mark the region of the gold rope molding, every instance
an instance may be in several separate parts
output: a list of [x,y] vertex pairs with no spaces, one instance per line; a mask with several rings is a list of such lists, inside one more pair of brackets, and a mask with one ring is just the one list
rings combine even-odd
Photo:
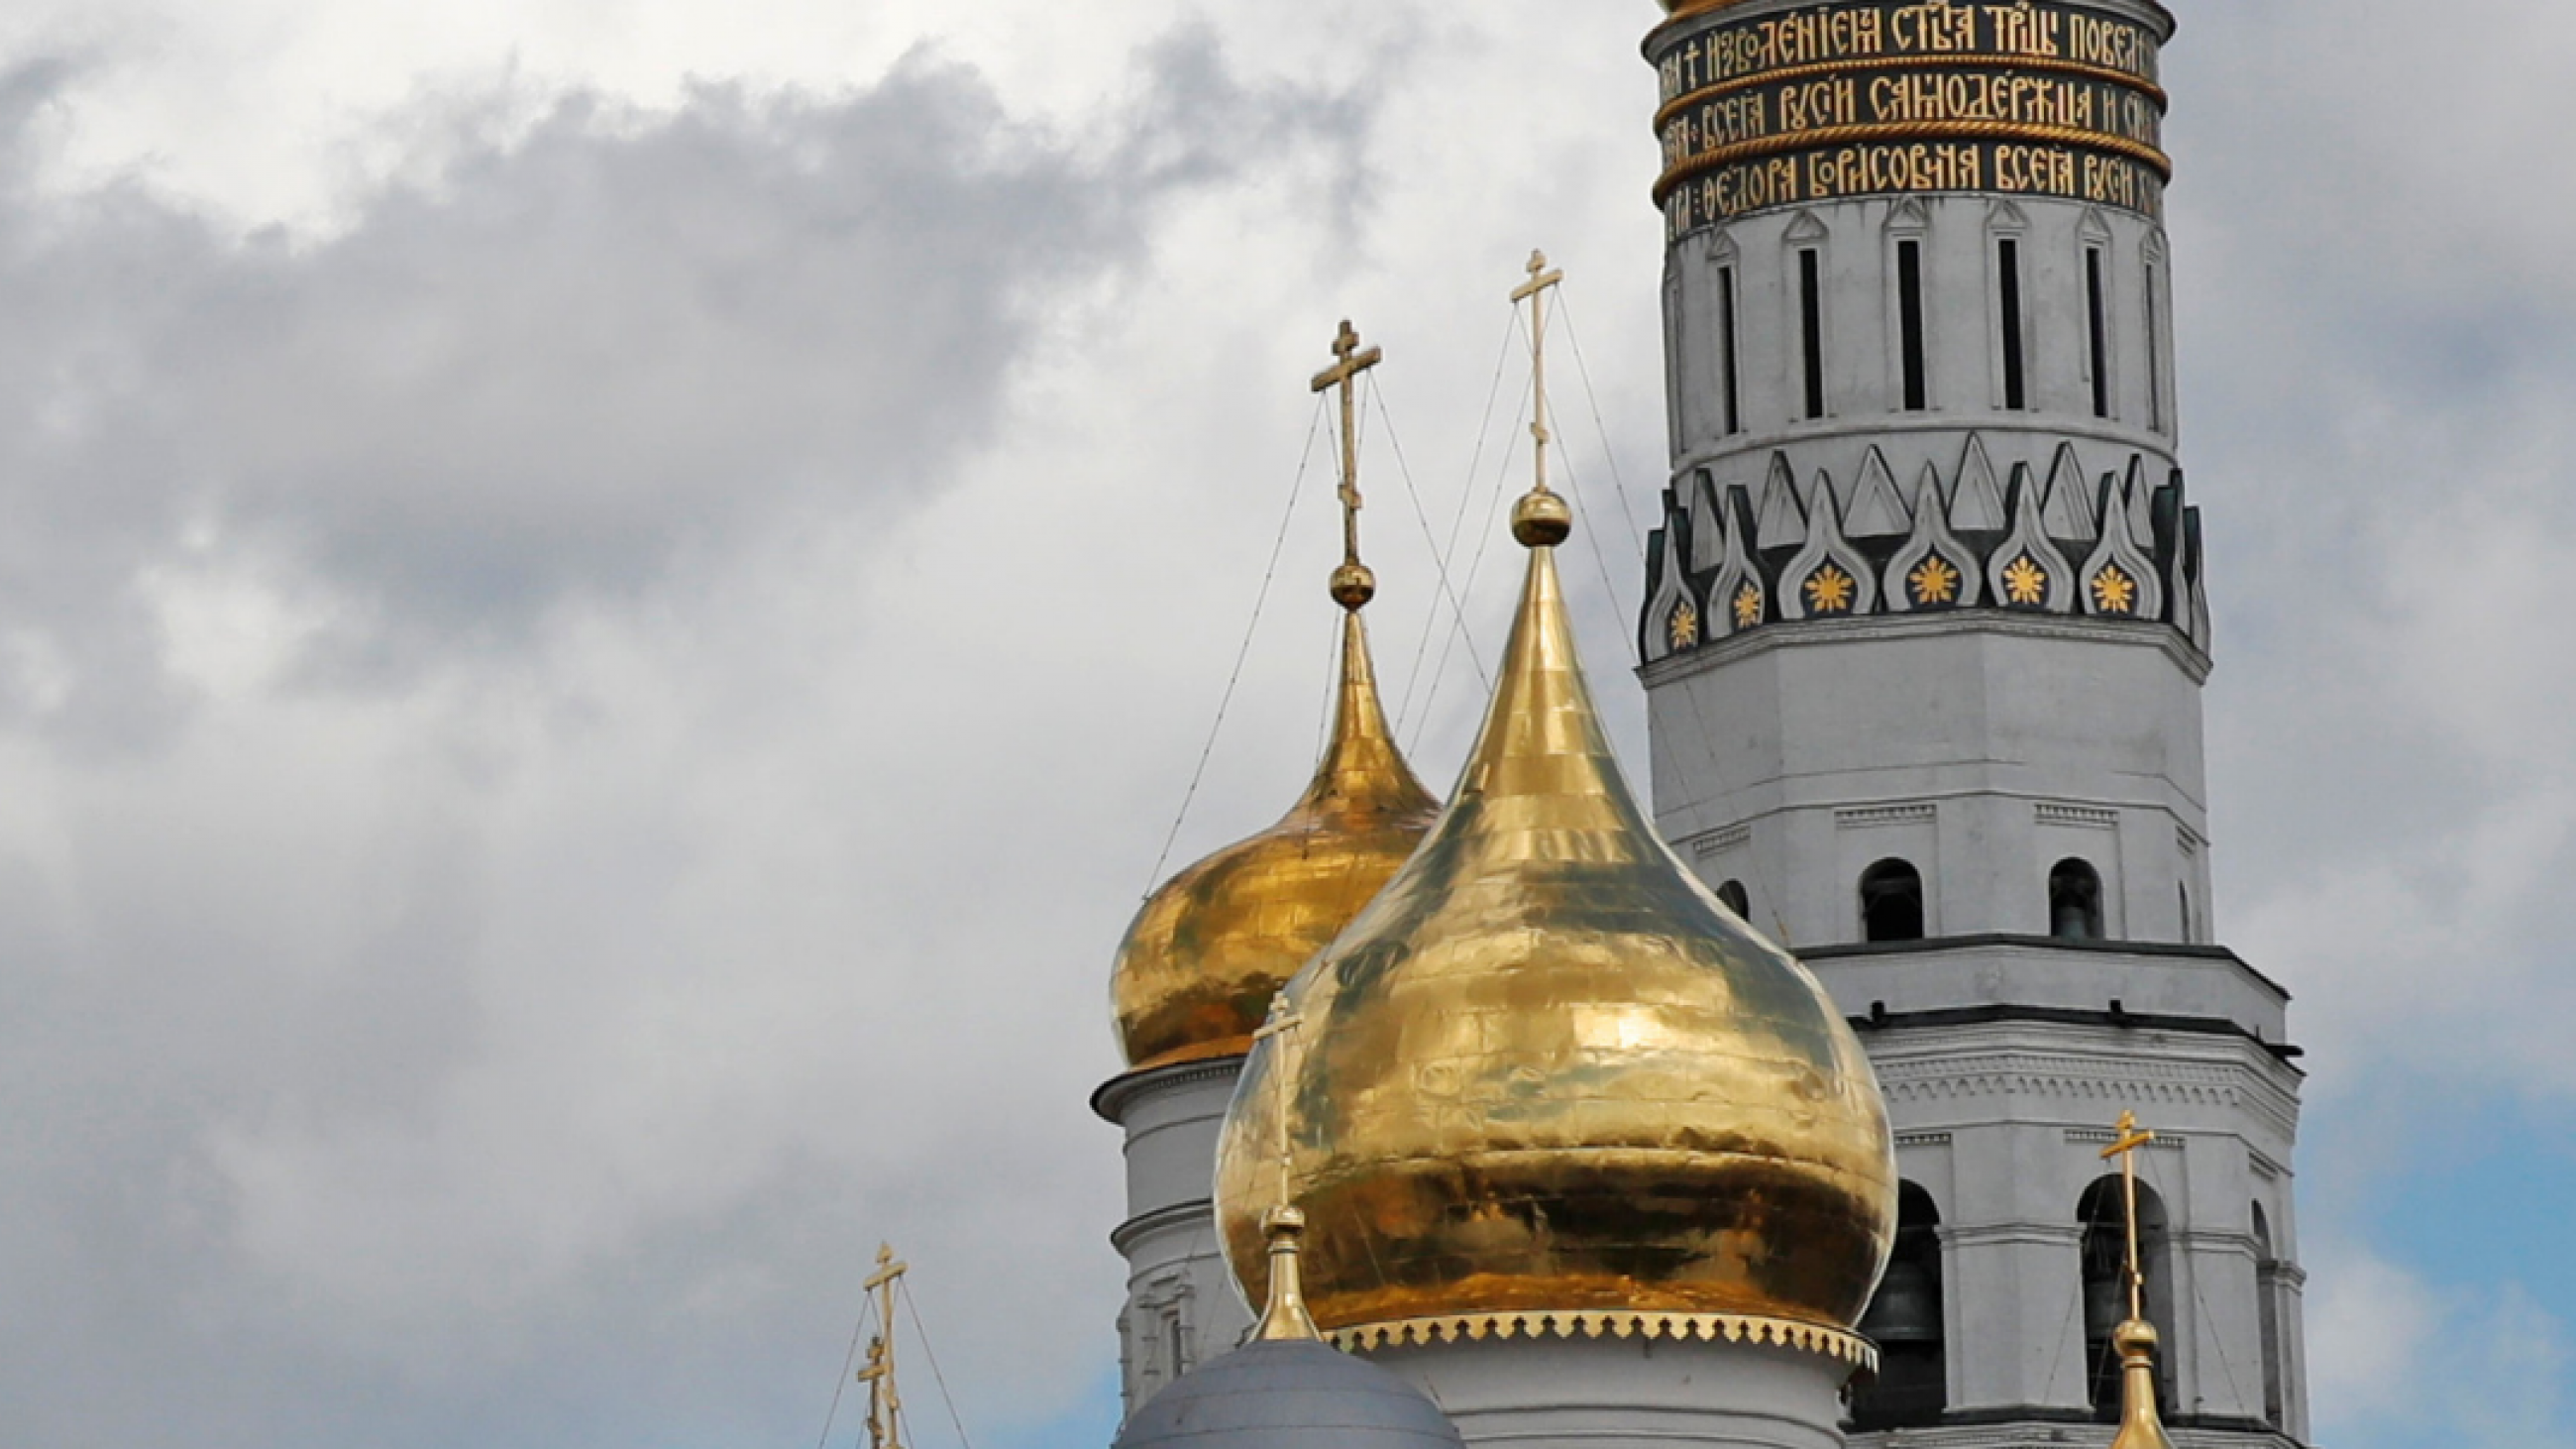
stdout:
[[1873,1372],[1879,1367],[1876,1347],[1857,1334],[1807,1323],[1747,1315],[1616,1311],[1534,1310],[1528,1311],[1418,1318],[1357,1325],[1331,1330],[1326,1335],[1335,1346],[1351,1353],[1412,1345],[1517,1338],[1635,1338],[1767,1345],[1815,1353]]
[[1794,151],[1818,150],[1849,144],[1954,140],[2006,140],[2075,146],[2113,152],[2145,164],[2166,181],[2172,180],[2171,159],[2157,148],[2117,136],[2070,127],[1999,121],[1937,121],[1873,124],[1825,128],[1750,140],[1689,157],[1667,170],[1657,183],[1652,198],[1658,207],[1684,182],[1737,161]]
[[2170,110],[2170,96],[2159,84],[2126,71],[2060,58],[1995,55],[1925,54],[1822,61],[1752,73],[1699,88],[1669,101],[1655,114],[1654,125],[1658,130],[1687,107],[1753,88],[1851,72],[1936,67],[1967,69],[1985,67],[2054,72],[2115,84],[2150,97],[2162,113]]

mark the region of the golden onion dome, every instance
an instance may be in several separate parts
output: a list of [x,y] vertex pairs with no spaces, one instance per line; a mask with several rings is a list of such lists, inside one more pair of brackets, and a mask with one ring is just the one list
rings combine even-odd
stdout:
[[1250,1054],[1221,1137],[1216,1204],[1230,1262],[1252,1301],[1266,1297],[1263,1211],[1288,1199],[1315,1225],[1304,1256],[1306,1300],[1319,1324],[1356,1344],[1542,1328],[1752,1337],[1867,1359],[1851,1330],[1868,1303],[1892,1243],[1896,1177],[1885,1105],[1858,1041],[1813,976],[1725,909],[1661,842],[1622,781],[1583,679],[1559,589],[1553,546],[1571,522],[1543,488],[1515,516],[1515,534],[1533,549],[1502,678],[1455,795],[1410,863],[1283,994],[1283,1024]]
[[1359,610],[1374,590],[1364,568],[1348,562],[1334,575],[1333,592],[1345,610],[1336,715],[1331,740],[1304,795],[1275,826],[1199,861],[1162,886],[1140,909],[1119,948],[1111,985],[1117,1029],[1128,1064],[1137,1070],[1244,1053],[1279,988],[1355,916],[1415,850],[1439,807],[1406,764],[1387,725]]

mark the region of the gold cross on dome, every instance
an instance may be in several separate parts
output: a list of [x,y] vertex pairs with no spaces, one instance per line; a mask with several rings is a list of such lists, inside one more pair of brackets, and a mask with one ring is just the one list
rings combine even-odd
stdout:
[[2127,1252],[2126,1265],[2130,1294],[2130,1319],[2143,1322],[2143,1280],[2137,1218],[2136,1153],[2156,1140],[2156,1133],[2140,1129],[2135,1113],[2124,1110],[2115,1127],[2116,1141],[2100,1153],[2102,1160],[2121,1159],[2126,1213]]
[[1531,302],[1530,338],[1533,363],[1532,432],[1535,448],[1535,493],[1548,493],[1547,448],[1553,437],[1548,425],[1547,393],[1544,361],[1545,293],[1559,285],[1565,276],[1561,270],[1552,270],[1543,251],[1534,250],[1526,266],[1529,279],[1510,295],[1515,306],[1524,301]]
[[868,1384],[870,1398],[868,1432],[872,1449],[900,1449],[901,1403],[895,1377],[893,1314],[895,1293],[909,1265],[896,1259],[889,1244],[880,1244],[876,1271],[862,1283],[865,1291],[878,1296],[877,1313],[879,1333],[868,1345],[866,1366],[858,1372],[858,1381]]
[[1339,494],[1344,514],[1346,566],[1359,563],[1358,514],[1364,503],[1357,485],[1357,458],[1355,412],[1355,384],[1359,376],[1383,362],[1382,348],[1372,346],[1362,350],[1360,337],[1351,322],[1345,318],[1331,347],[1337,363],[1314,377],[1311,390],[1318,393],[1338,388],[1339,425],[1342,456],[1342,467]]
[[1253,1033],[1256,1043],[1279,1038],[1270,1067],[1276,1099],[1280,1180],[1278,1206],[1291,1206],[1292,1137],[1288,1118],[1290,1101],[1289,1080],[1289,1055],[1295,1034],[1305,1023],[1305,1017],[1290,1008],[1286,995],[1284,991],[1274,995],[1265,1023]]

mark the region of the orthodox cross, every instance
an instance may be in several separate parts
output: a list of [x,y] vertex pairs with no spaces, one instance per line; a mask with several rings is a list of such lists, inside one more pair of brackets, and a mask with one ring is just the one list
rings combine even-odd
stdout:
[[900,1401],[895,1379],[893,1340],[894,1292],[909,1265],[894,1259],[890,1245],[881,1245],[877,1260],[877,1269],[864,1283],[865,1290],[878,1296],[879,1333],[868,1345],[866,1364],[856,1377],[868,1385],[870,1394],[868,1429],[871,1449],[900,1449]]
[[1274,996],[1265,1023],[1253,1033],[1256,1042],[1278,1039],[1271,1068],[1278,1119],[1278,1141],[1280,1184],[1278,1203],[1280,1207],[1291,1207],[1291,1171],[1292,1139],[1289,1121],[1290,1095],[1290,1053],[1295,1033],[1305,1024],[1304,1015],[1291,1011],[1284,991]]
[[1553,437],[1548,425],[1547,393],[1544,360],[1545,294],[1563,281],[1562,270],[1551,270],[1543,251],[1534,250],[1526,267],[1529,279],[1510,295],[1515,306],[1524,301],[1531,302],[1530,340],[1533,363],[1533,394],[1531,430],[1535,445],[1536,480],[1535,493],[1546,494],[1549,490],[1547,478],[1547,448]]
[[2142,1293],[2143,1279],[2138,1231],[2135,1153],[2156,1140],[2156,1133],[2140,1129],[2134,1112],[2124,1110],[2115,1128],[2117,1135],[2114,1143],[2099,1154],[2104,1161],[2118,1157],[2122,1164],[2126,1214],[2127,1248],[2126,1266],[2130,1295],[2130,1320],[2144,1321]]
[[1383,362],[1382,348],[1372,346],[1362,350],[1360,338],[1350,321],[1345,318],[1331,347],[1337,363],[1314,377],[1311,390],[1317,393],[1338,388],[1339,422],[1342,462],[1339,494],[1344,513],[1345,565],[1358,565],[1358,515],[1364,503],[1357,486],[1357,457],[1355,384],[1360,375]]

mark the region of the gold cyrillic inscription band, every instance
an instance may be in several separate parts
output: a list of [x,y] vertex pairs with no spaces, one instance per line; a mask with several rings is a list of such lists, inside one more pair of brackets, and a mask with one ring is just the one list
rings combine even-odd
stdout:
[[2170,166],[2160,147],[2165,95],[2156,83],[2159,37],[2136,23],[2041,0],[2004,4],[1836,0],[1804,9],[1673,35],[1657,60],[1667,102],[1657,117],[1666,169],[1656,192],[1675,234],[1769,207],[1862,195],[1945,190],[1992,190],[2080,199],[2157,216]]

